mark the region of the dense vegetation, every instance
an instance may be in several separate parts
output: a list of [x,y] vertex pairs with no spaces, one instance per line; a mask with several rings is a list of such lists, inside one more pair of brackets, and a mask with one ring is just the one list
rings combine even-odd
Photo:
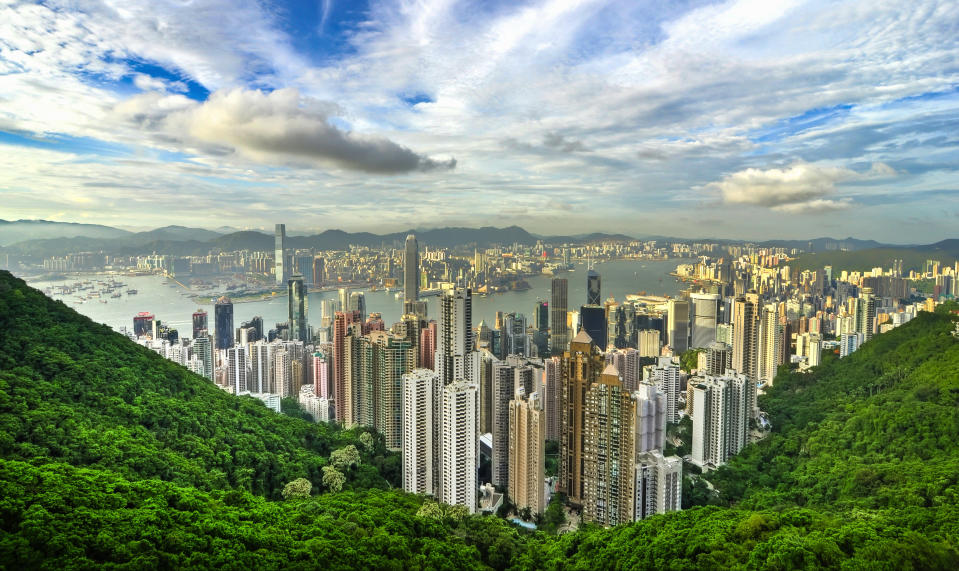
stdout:
[[399,484],[399,456],[386,453],[379,438],[370,449],[359,441],[358,431],[342,431],[330,425],[309,423],[274,413],[251,397],[236,398],[174,364],[74,312],[60,302],[53,302],[3,271],[0,278],[0,457],[40,464],[52,461],[106,469],[128,478],[155,478],[207,490],[236,488],[277,499],[284,483],[300,476],[308,478],[318,490],[322,487],[322,470],[331,451],[352,444],[364,452],[363,462],[351,468],[346,488],[390,487]]
[[[256,400],[233,397],[0,272],[0,568],[136,567],[327,568],[791,569],[796,568],[955,569],[959,563],[959,341],[949,334],[956,316],[925,313],[911,323],[874,339],[846,360],[830,358],[809,374],[784,370],[760,403],[774,423],[772,435],[708,477],[720,492],[712,494],[701,477],[687,493],[699,507],[607,530],[586,526],[561,536],[522,530],[495,516],[472,516],[396,490],[396,461],[369,432],[345,431],[270,412]],[[329,493],[322,472],[334,464],[347,476],[343,492]],[[545,516],[543,530],[559,529],[564,518],[556,502]]]

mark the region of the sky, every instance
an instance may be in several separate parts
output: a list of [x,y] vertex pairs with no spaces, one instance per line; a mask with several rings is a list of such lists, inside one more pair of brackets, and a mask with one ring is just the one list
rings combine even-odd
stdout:
[[140,0],[27,2],[0,0],[0,219],[41,219],[146,228],[175,224],[200,227],[269,228],[278,221],[299,229],[387,232],[439,226],[517,225],[544,235],[603,231],[645,235],[753,239],[855,236],[893,243],[928,243],[959,235],[959,1],[640,0],[607,2],[585,0],[505,1],[364,1]]

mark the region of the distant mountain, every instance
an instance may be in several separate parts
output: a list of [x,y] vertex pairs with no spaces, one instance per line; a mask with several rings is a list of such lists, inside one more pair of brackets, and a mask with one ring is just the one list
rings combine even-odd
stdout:
[[101,225],[59,222],[43,220],[18,220],[14,221],[0,220],[0,247],[29,240],[59,238],[87,237],[92,238],[120,238],[133,234],[128,231]]
[[872,240],[862,240],[849,237],[842,239],[838,239],[827,237],[821,237],[808,240],[770,240],[759,243],[763,246],[772,246],[788,248],[794,248],[809,252],[854,251],[878,248],[900,248],[909,246],[885,244]]
[[137,242],[141,242],[145,243],[159,240],[180,241],[198,241],[203,242],[213,240],[223,233],[199,228],[194,228],[172,225],[145,232],[136,233],[132,238]]
[[944,264],[951,265],[959,258],[959,239],[949,239],[934,244],[904,247],[885,247],[846,251],[830,251],[807,253],[801,255],[789,264],[800,270],[813,269],[820,269],[826,266],[832,266],[834,270],[866,271],[876,267],[890,268],[892,260],[902,260],[904,273],[910,270],[922,271],[925,261],[930,259],[937,260]]

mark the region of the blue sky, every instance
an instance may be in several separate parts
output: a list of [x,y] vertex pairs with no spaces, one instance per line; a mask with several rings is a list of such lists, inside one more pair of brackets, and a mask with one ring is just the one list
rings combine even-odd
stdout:
[[616,232],[753,239],[849,235],[892,242],[929,242],[956,236],[959,214],[959,2],[745,0],[721,2],[548,0],[529,2],[490,2],[454,0],[263,2],[249,0],[84,2],[10,2],[0,3],[0,218],[37,218],[141,227],[166,225],[266,227],[280,220],[294,228],[386,231],[441,225],[520,225],[540,233]]

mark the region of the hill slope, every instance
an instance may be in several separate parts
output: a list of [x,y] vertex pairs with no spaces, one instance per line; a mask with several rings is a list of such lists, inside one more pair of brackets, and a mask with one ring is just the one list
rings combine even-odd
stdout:
[[[0,411],[0,457],[38,463],[53,461],[111,470],[129,479],[156,478],[208,490],[234,488],[276,498],[284,483],[302,476],[321,487],[321,471],[331,450],[353,443],[359,448],[358,434],[278,415],[250,397],[236,398],[192,373],[33,290],[6,272],[0,272]],[[365,460],[378,463],[386,480],[368,462],[355,469],[353,484],[363,487],[397,484],[396,457],[379,450]]]
[[376,489],[395,477],[378,477],[373,466],[387,472],[392,456],[364,453],[363,464],[350,472],[350,491],[275,502],[282,484],[308,474],[317,492],[325,489],[315,475],[329,449],[354,442],[355,434],[276,415],[249,398],[235,398],[0,272],[0,515],[0,568],[126,566],[137,567],[322,568],[713,569],[955,569],[959,563],[959,341],[951,335],[956,316],[930,313],[867,343],[849,359],[829,359],[809,375],[783,371],[760,405],[771,415],[775,433],[709,477],[721,493],[712,497],[700,488],[686,489],[687,499],[711,504],[607,530],[590,527],[559,537],[523,531],[496,517],[464,516],[455,510],[441,511],[417,496]]

